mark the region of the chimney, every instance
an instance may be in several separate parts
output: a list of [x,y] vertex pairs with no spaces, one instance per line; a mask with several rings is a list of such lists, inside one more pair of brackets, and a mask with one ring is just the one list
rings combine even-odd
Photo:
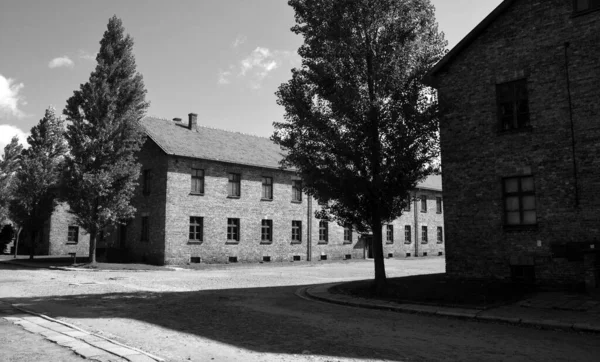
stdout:
[[195,131],[197,130],[197,114],[193,113],[189,113],[189,129]]
[[181,123],[181,118],[173,118],[173,121],[176,123]]

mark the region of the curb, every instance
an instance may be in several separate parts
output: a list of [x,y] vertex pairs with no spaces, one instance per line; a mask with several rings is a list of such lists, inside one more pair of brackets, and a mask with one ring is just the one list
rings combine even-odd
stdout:
[[51,265],[43,266],[37,266],[26,262],[22,262],[18,260],[8,260],[4,261],[1,261],[5,264],[10,264],[33,269],[45,269],[65,271],[97,272],[140,272],[163,271],[178,271],[172,268],[166,267],[162,270],[158,269],[101,269],[85,268],[81,268],[66,266],[55,266]]
[[[22,308],[13,304],[10,304],[12,308],[16,309],[22,312],[36,316],[52,322],[60,324],[71,329],[75,331],[81,332],[101,339],[116,346],[133,351],[139,354],[144,355],[158,362],[165,362],[165,360],[159,357],[131,346],[129,346],[101,335],[84,330],[76,326],[66,322],[32,311]],[[100,349],[104,351],[118,356],[127,360],[129,360],[130,355],[127,355],[110,350],[97,345],[89,345]],[[88,343],[84,339],[83,342]],[[79,338],[72,337],[75,338],[79,340]]]
[[400,304],[392,302],[381,301],[335,294],[329,292],[329,289],[345,283],[334,283],[310,287],[304,287],[297,290],[296,295],[306,299],[310,299],[332,304],[336,304],[354,307],[390,311],[404,313],[410,313],[439,316],[462,319],[469,319],[484,322],[491,322],[504,323],[527,327],[534,327],[544,329],[560,330],[593,333],[600,333],[600,325],[585,323],[573,323],[556,320],[544,319],[524,318],[508,316],[497,316],[489,313],[492,310],[486,310],[425,305],[404,303]]

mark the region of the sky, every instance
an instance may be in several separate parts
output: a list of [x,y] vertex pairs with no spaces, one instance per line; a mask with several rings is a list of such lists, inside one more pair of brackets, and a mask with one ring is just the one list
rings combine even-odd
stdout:
[[[0,0],[0,151],[15,134],[24,143],[30,129],[42,118],[47,107],[54,106],[60,114],[74,90],[87,81],[96,64],[95,55],[109,19],[113,14],[121,19],[126,30],[133,38],[137,69],[143,75],[150,107],[146,114],[168,119],[177,118],[187,119],[189,113],[198,113],[198,124],[267,137],[273,133],[272,123],[283,119],[284,110],[277,105],[275,93],[279,85],[290,79],[291,69],[301,64],[297,51],[303,39],[289,31],[295,22],[293,9],[283,0],[70,0]],[[451,49],[502,1],[498,0],[430,0],[436,8],[436,19]]]

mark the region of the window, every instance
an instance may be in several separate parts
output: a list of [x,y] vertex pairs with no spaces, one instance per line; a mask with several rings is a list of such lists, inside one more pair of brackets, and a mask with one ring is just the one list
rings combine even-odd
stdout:
[[411,203],[412,201],[410,195],[408,195],[406,199],[406,207],[403,209],[406,211],[410,211],[411,209]]
[[196,194],[204,194],[204,170],[202,169],[192,169],[191,178],[191,193]]
[[302,200],[302,181],[300,180],[293,180],[292,183],[292,201],[299,202],[303,201]]
[[427,211],[427,196],[425,195],[421,195],[420,199],[421,201],[421,212],[426,213]]
[[352,227],[351,225],[348,225],[344,226],[344,243],[352,243]]
[[576,12],[580,12],[597,9],[600,9],[600,0],[574,0],[574,11]]
[[409,225],[405,225],[405,244],[410,244],[412,239],[411,236],[411,226]]
[[503,181],[503,186],[505,213],[505,226],[512,226],[533,225],[537,224],[536,207],[534,181],[533,176],[521,176],[517,177],[505,178]]
[[439,244],[443,243],[443,228],[441,227],[437,227],[437,243]]
[[264,242],[272,242],[273,238],[273,225],[272,220],[262,220],[261,223],[261,241]]
[[143,216],[141,219],[141,241],[149,241],[149,227],[148,216]]
[[240,219],[238,218],[228,218],[227,221],[227,240],[230,241],[239,241],[240,239]]
[[501,131],[506,131],[524,128],[529,126],[529,113],[527,88],[525,79],[509,82],[496,85],[498,116]]
[[234,173],[229,173],[228,192],[228,196],[231,197],[239,197],[241,196],[241,192],[240,187],[241,179],[240,174]]
[[324,243],[328,242],[328,222],[326,221],[320,221],[319,224],[319,241],[320,243]]
[[272,177],[262,177],[262,199],[267,200],[272,200],[273,198],[273,181]]
[[424,244],[428,243],[428,230],[427,226],[422,226],[421,239],[422,244]]
[[386,242],[389,244],[393,243],[393,225],[386,225]]
[[69,226],[68,229],[68,237],[67,242],[72,244],[76,244],[78,243],[79,227],[77,226]]
[[439,214],[443,213],[442,212],[442,198],[440,197],[436,197],[436,212]]
[[293,220],[292,223],[292,242],[301,242],[302,228],[302,222],[298,220]]
[[189,236],[189,240],[193,242],[199,242],[203,241],[203,218],[201,217],[190,217]]
[[150,184],[152,176],[151,171],[152,170],[148,169],[143,171],[143,194],[145,195],[149,195],[150,193]]

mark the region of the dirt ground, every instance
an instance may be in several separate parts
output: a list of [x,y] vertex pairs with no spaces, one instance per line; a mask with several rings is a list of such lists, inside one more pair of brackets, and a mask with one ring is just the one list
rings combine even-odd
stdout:
[[[82,327],[173,361],[484,361],[522,360],[535,361],[593,361],[600,353],[600,339],[597,335],[555,331],[545,331],[502,324],[492,324],[430,316],[361,309],[303,300],[294,294],[299,286],[371,278],[373,271],[372,261],[334,262],[294,265],[241,265],[193,270],[130,272],[75,272],[20,268],[0,264],[0,300],[9,301]],[[386,260],[387,272],[389,277],[444,272],[445,266],[442,257],[405,260]]]

